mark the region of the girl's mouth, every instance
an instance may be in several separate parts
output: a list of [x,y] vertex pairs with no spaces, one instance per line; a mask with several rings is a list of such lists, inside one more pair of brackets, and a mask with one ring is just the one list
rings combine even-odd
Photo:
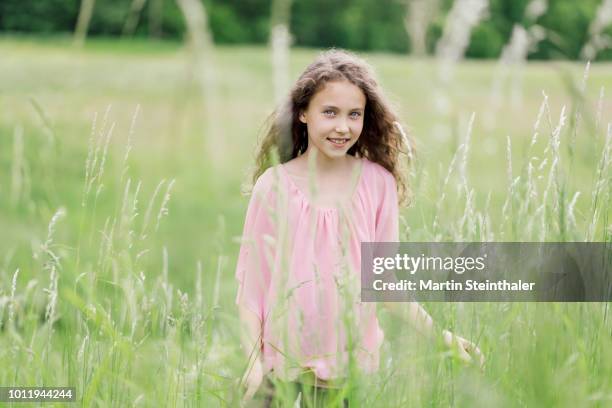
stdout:
[[337,147],[342,147],[346,145],[350,139],[348,138],[328,138],[326,139],[332,143],[332,145],[333,145]]

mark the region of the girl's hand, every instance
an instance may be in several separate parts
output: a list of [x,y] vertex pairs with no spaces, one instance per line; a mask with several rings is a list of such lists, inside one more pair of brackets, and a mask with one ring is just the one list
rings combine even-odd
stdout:
[[480,349],[473,343],[461,337],[454,334],[448,330],[444,330],[443,333],[444,342],[446,346],[457,351],[459,358],[466,363],[471,363],[476,362],[482,370],[485,360],[484,356]]
[[255,361],[250,369],[247,370],[242,379],[241,383],[246,386],[246,391],[243,397],[243,403],[245,403],[251,399],[252,399],[255,393],[259,388],[262,382],[263,378],[263,370],[261,361],[258,357]]

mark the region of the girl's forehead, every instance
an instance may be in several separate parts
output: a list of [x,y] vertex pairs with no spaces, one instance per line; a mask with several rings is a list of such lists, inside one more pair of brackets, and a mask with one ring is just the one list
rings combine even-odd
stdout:
[[341,108],[346,107],[351,109],[358,108],[365,108],[366,96],[360,88],[347,80],[339,80],[335,81],[328,81],[315,93],[311,100],[311,104],[333,106]]

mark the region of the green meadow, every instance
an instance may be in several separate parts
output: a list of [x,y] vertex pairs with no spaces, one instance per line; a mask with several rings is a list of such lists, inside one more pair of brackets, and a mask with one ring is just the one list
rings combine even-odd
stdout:
[[[241,186],[248,178],[264,120],[275,107],[270,49],[255,46],[217,47],[205,62],[210,70],[209,86],[204,86],[189,49],[172,42],[92,40],[79,50],[64,38],[0,37],[0,386],[75,386],[79,406],[239,406],[239,383],[247,361],[240,347],[234,271],[248,198],[241,193]],[[377,53],[363,55],[374,67],[387,96],[396,105],[406,132],[416,141],[416,159],[410,171],[412,204],[402,209],[402,239],[418,241],[612,241],[612,65],[608,63],[531,62],[507,68],[494,61],[464,61],[455,66],[449,81],[438,80],[436,60]],[[424,305],[438,324],[476,342],[488,359],[483,370],[464,365],[439,344],[424,339],[398,319],[379,308],[385,336],[378,375],[352,375],[344,392],[354,406],[391,407],[449,406],[604,407],[612,405],[612,323],[610,303],[433,303]],[[318,50],[292,49],[289,78],[294,81]]]

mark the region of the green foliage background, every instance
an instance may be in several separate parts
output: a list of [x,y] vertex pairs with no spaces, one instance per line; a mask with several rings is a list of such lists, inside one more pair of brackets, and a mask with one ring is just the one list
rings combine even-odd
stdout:
[[[340,0],[336,1],[314,0],[297,0],[292,2],[291,17],[291,29],[295,46],[322,47],[332,46],[367,51],[388,51],[404,53],[410,51],[410,43],[405,30],[406,0]],[[589,25],[594,18],[601,0],[548,0],[548,10],[536,21],[530,21],[524,16],[528,0],[489,0],[489,15],[473,30],[467,56],[474,58],[495,58],[500,55],[503,45],[508,42],[514,23],[528,27],[536,23],[545,30],[546,38],[528,56],[533,59],[578,59],[581,48],[587,38]],[[268,40],[271,0],[204,0],[214,40],[218,44],[264,44]],[[0,4],[0,32],[25,33],[71,33],[75,27],[80,0],[3,0]],[[97,0],[89,31],[90,36],[120,36],[133,0]],[[161,36],[168,39],[181,39],[185,29],[183,19],[175,0],[157,0],[162,3],[163,12]],[[440,11],[428,29],[428,51],[432,52],[442,32],[446,15],[452,6],[452,0],[439,0]],[[135,36],[145,37],[150,35],[150,10],[154,1],[146,1]],[[601,60],[612,58],[611,50],[604,50],[596,57]],[[612,35],[612,26],[605,32]]]

